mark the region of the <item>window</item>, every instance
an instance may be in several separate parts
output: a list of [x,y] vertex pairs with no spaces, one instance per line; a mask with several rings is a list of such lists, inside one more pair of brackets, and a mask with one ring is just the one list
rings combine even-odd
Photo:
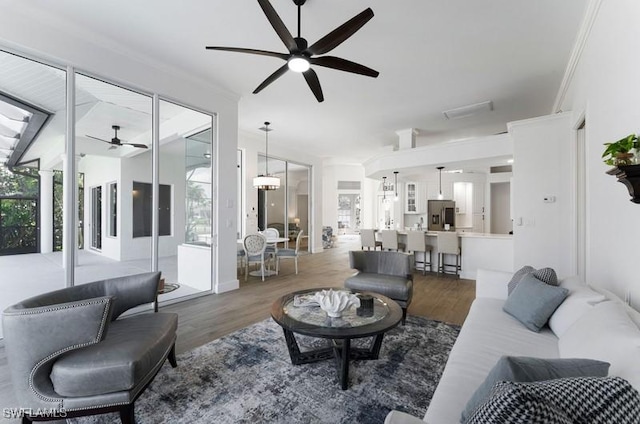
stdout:
[[[148,183],[144,183],[133,181],[133,237],[146,237],[151,236],[152,230],[152,185]],[[159,235],[164,236],[171,235],[171,185],[159,185],[159,212],[158,216],[159,224]]]

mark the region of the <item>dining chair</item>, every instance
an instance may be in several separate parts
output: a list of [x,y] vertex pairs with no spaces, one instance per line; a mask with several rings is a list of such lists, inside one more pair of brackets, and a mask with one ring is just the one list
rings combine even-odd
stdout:
[[[432,263],[431,258],[432,246],[428,245],[426,241],[426,237],[424,231],[407,231],[407,240],[406,251],[414,254],[414,261],[417,269],[422,269],[424,275],[426,275],[426,267],[428,264],[430,272],[432,271]],[[419,260],[421,255],[423,258],[422,262]],[[421,268],[417,266],[421,264]]]
[[403,243],[398,242],[398,234],[396,230],[383,230],[379,233],[381,234],[382,248],[384,250],[397,250],[395,251],[401,250],[405,251],[406,245]]
[[248,234],[243,241],[243,245],[246,257],[245,260],[245,281],[247,281],[249,270],[249,266],[252,264],[260,264],[261,270],[262,281],[264,281],[265,272],[265,260],[266,238],[263,234]]
[[280,259],[293,259],[295,262],[295,274],[298,275],[298,261],[300,241],[302,237],[303,231],[301,229],[296,237],[295,249],[286,248],[280,249],[276,252],[276,274],[279,274],[279,269]]
[[382,241],[376,241],[375,236],[375,229],[361,229],[360,231],[362,250],[366,247],[369,251],[372,247],[375,251],[378,246],[382,250]]
[[[454,274],[459,278],[461,252],[460,247],[459,235],[455,232],[437,232],[438,269],[438,274],[443,273]],[[445,255],[455,255],[456,263],[454,264],[445,262]],[[447,271],[447,267],[456,269],[454,271]]]

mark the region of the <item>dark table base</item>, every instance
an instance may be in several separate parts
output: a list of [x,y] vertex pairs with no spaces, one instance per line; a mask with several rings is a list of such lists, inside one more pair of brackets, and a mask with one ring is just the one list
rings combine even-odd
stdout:
[[332,339],[332,346],[326,348],[303,352],[301,352],[293,332],[283,328],[286,341],[292,364],[297,365],[315,362],[334,358],[336,361],[338,376],[342,390],[346,390],[348,386],[349,370],[349,360],[363,360],[378,359],[384,333],[373,336],[373,341],[368,348],[351,348],[351,338],[336,339]]

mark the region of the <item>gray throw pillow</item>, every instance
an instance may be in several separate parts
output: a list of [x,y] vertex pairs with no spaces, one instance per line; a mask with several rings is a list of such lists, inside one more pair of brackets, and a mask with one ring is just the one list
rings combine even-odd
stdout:
[[531,382],[570,377],[607,377],[610,364],[606,362],[588,359],[548,359],[525,357],[502,356],[489,373],[483,382],[476,390],[465,406],[461,416],[461,422],[464,423],[478,407],[487,401],[495,384],[500,381],[521,382]]
[[625,380],[619,377],[574,377],[527,383],[501,382],[496,383],[489,400],[478,408],[466,423],[471,424],[499,423],[504,424],[539,423],[550,423],[629,424],[636,424],[640,422],[640,394]]
[[559,282],[556,274],[554,269],[549,267],[541,268],[537,270],[530,266],[526,265],[519,270],[515,272],[512,278],[508,284],[508,294],[511,294],[515,288],[522,280],[525,275],[531,274],[539,280],[547,284],[554,286],[558,286]]
[[524,325],[531,330],[537,332],[546,324],[552,314],[568,295],[568,289],[553,286],[543,283],[531,274],[526,274],[504,303],[503,310],[517,319]]
[[528,265],[526,265],[514,273],[511,279],[508,284],[508,294],[512,294],[511,293],[515,288],[520,281],[524,276],[536,270],[532,267]]

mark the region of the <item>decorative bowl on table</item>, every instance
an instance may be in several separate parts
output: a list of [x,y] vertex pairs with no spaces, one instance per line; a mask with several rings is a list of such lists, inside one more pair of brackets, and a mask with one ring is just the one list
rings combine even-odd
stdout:
[[347,291],[339,290],[335,291],[330,289],[328,290],[323,290],[316,293],[313,298],[317,301],[321,309],[326,312],[328,316],[336,318],[341,317],[343,312],[352,306],[360,307],[360,299],[355,295]]

